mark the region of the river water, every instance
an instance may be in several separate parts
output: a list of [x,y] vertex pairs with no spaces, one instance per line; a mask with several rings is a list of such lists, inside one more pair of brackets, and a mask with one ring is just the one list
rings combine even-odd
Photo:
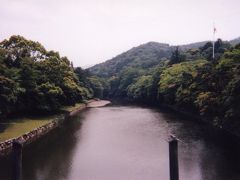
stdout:
[[[174,134],[183,141],[179,143],[179,156],[180,180],[240,180],[240,166],[239,145],[226,135],[206,126],[178,116],[170,112],[164,112],[156,109],[134,106],[108,106],[99,108],[90,108],[80,113],[80,114],[38,141],[26,146],[23,151],[23,180],[132,180],[169,180],[169,172],[168,145],[167,140],[170,134]],[[11,179],[11,157],[0,159],[0,180]]]

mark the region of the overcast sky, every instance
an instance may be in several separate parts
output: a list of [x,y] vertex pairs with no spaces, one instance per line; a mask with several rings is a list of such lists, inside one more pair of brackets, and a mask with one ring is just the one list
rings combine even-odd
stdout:
[[211,39],[214,21],[217,29],[217,36],[225,40],[229,40],[240,36],[240,0],[0,0],[0,40],[7,38],[14,34],[18,34],[35,41],[39,41],[48,49],[59,51],[62,56],[67,56],[74,64],[74,66],[86,66],[95,64],[109,59],[125,51],[134,46],[151,41],[163,42],[173,45],[183,44]]

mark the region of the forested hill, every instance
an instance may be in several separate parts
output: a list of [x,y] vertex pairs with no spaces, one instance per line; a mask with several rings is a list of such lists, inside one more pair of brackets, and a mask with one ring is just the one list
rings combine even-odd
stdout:
[[[89,69],[93,73],[105,78],[105,85],[101,86],[108,98],[113,98],[124,99],[137,102],[155,104],[155,105],[172,107],[181,111],[193,114],[205,120],[214,125],[228,130],[240,136],[240,51],[240,44],[236,45],[238,39],[229,42],[218,39],[215,43],[215,57],[213,60],[213,46],[212,42],[201,43],[188,45],[188,48],[172,47],[156,43],[148,43],[132,49],[104,63],[95,66]],[[201,45],[198,49],[196,45]]]
[[[155,42],[148,42],[150,43],[143,44],[137,47],[135,47],[111,59],[99,64],[93,66],[87,69],[90,71],[90,72],[100,77],[104,77],[105,78],[114,76],[118,74],[122,71],[130,67],[135,68],[139,68],[148,69],[153,67],[157,65],[162,61],[170,58],[172,52],[176,46],[171,46],[168,44],[161,43]],[[189,43],[191,44],[180,45],[179,48],[182,51],[187,51],[191,49],[194,50],[204,46],[208,41],[201,41],[203,42]],[[230,41],[224,41],[234,46],[239,43],[240,43],[240,38],[237,38]]]
[[[179,46],[181,50],[197,49],[204,46],[207,42],[210,42],[208,41],[201,41],[203,42],[189,43],[191,44],[181,45]],[[224,41],[227,43],[232,44],[230,45],[234,46],[240,43],[240,37],[233,39],[229,41]]]
[[172,49],[171,48],[168,44],[159,43],[155,42],[151,42],[135,47],[115,57],[114,58],[103,63],[101,63],[89,68],[88,70],[92,73],[98,76],[103,77],[110,77],[116,75],[123,70],[130,67],[135,68],[145,68],[145,69],[153,67],[157,65],[162,60],[170,57]]
[[230,42],[230,44],[232,44],[234,46],[240,43],[240,37],[234,39],[228,42]]

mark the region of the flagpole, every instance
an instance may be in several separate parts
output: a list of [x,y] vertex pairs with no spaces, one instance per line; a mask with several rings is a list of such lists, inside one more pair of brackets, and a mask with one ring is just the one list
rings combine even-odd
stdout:
[[212,41],[213,45],[213,56],[212,57],[214,62],[215,56],[215,24],[213,24],[213,43]]

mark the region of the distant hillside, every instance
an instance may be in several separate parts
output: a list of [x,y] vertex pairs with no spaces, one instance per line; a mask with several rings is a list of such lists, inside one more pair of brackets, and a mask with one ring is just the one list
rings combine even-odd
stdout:
[[234,39],[230,41],[229,41],[231,45],[235,46],[236,45],[240,43],[240,37]]
[[171,54],[172,50],[172,48],[167,44],[160,43],[155,42],[151,42],[135,47],[103,63],[98,64],[90,68],[89,69],[90,72],[101,77],[110,77],[117,74],[126,68],[133,67],[140,67],[145,69],[150,68],[157,65],[164,58],[169,58]]
[[[203,46],[208,42],[210,41],[203,41],[201,42],[192,43],[184,45],[180,45],[180,49],[184,51],[190,49],[196,49]],[[228,41],[224,41],[224,42],[228,42],[229,43],[233,46],[234,46],[240,43],[240,37],[236,38],[232,40]]]
[[180,45],[180,49],[184,51],[190,49],[196,49],[203,46],[208,42],[210,41],[203,41],[201,42],[192,43],[184,45]]
[[[149,42],[136,47],[135,47],[111,59],[99,64],[93,66],[87,69],[95,75],[102,77],[106,77],[106,78],[117,75],[118,74],[123,70],[127,68],[135,68],[148,69],[153,67],[159,64],[160,62],[161,61],[165,59],[169,59],[173,50],[176,46],[171,46],[168,44],[161,43],[155,42]],[[186,51],[190,49],[197,49],[204,46],[208,41],[204,41],[200,42],[192,43],[184,45],[179,45],[181,51]],[[223,42],[228,42],[232,45],[234,46],[239,43],[240,43],[240,37],[229,41],[225,41]]]

